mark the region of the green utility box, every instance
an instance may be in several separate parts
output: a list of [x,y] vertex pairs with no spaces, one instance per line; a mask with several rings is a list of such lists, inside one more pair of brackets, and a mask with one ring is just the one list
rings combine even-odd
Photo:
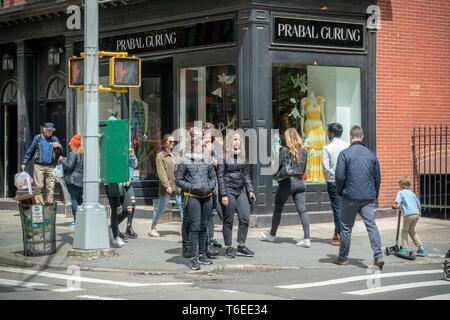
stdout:
[[102,183],[110,183],[127,182],[129,178],[129,124],[128,120],[108,120],[106,121],[100,121],[99,125],[100,139],[100,178]]

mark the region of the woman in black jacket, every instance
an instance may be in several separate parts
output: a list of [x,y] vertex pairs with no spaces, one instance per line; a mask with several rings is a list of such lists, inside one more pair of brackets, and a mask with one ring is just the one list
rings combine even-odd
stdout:
[[223,216],[223,233],[226,249],[226,256],[230,258],[234,258],[236,253],[232,246],[232,236],[234,213],[237,212],[239,221],[239,225],[237,239],[238,244],[237,255],[254,256],[253,252],[245,246],[248,231],[250,216],[250,207],[249,200],[256,201],[253,187],[245,157],[245,146],[241,139],[240,134],[236,131],[232,132],[228,132],[226,138],[224,164],[218,164],[217,176],[218,174],[219,195],[221,200]]
[[303,142],[295,128],[290,128],[285,131],[284,135],[287,146],[280,149],[280,167],[286,159],[290,157],[294,173],[295,174],[280,181],[278,187],[275,198],[275,206],[272,221],[272,227],[270,232],[262,232],[261,236],[261,240],[273,242],[281,219],[281,215],[283,207],[289,196],[292,195],[295,205],[300,217],[304,232],[304,239],[296,244],[299,246],[306,247],[310,247],[310,220],[306,210],[306,189],[303,177],[306,166],[307,158],[307,151],[303,146]]
[[83,168],[84,152],[83,147],[81,144],[81,135],[74,135],[70,141],[71,151],[67,158],[60,157],[59,160],[63,166],[64,170],[69,175],[65,174],[65,179],[71,199],[72,205],[72,210],[74,218],[74,222],[69,224],[69,225],[73,226],[75,223],[77,208],[83,203],[82,195],[83,197]]
[[182,188],[185,197],[187,197],[186,211],[184,215],[190,222],[185,224],[189,226],[189,234],[188,238],[190,254],[191,259],[190,264],[191,269],[196,270],[200,270],[200,264],[213,264],[206,254],[207,234],[207,225],[212,208],[213,194],[216,184],[215,174],[212,162],[202,154],[202,133],[201,129],[195,128],[191,128],[190,132],[191,146],[191,152],[185,154],[178,165],[176,173],[176,185]]

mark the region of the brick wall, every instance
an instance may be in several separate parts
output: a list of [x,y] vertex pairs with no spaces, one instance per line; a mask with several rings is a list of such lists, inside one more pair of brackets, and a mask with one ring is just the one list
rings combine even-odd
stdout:
[[412,176],[412,159],[411,142],[412,126],[450,124],[450,22],[450,0],[377,0],[381,11],[381,28],[378,32],[377,73],[377,153],[381,164],[382,182],[378,206],[385,208],[390,207],[398,190],[398,179],[404,175]]

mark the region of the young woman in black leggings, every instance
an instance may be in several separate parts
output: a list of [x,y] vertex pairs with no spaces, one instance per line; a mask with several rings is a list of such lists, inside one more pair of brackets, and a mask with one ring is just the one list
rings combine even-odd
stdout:
[[[223,216],[223,233],[226,249],[226,256],[229,258],[234,258],[236,254],[250,257],[254,256],[254,252],[247,248],[245,244],[249,227],[250,211],[249,199],[256,202],[253,185],[249,174],[248,165],[245,158],[245,150],[244,143],[241,143],[241,136],[237,131],[227,133],[225,148],[224,164],[218,164],[218,168],[217,172],[218,176],[219,194],[221,201]],[[232,246],[232,235],[234,215],[236,211],[238,215],[239,223],[237,238],[238,245],[236,253]]]
[[190,132],[191,144],[191,152],[185,154],[178,165],[176,173],[176,185],[181,187],[185,197],[187,197],[187,204],[183,219],[189,222],[184,224],[188,229],[189,255],[185,255],[191,257],[190,266],[192,270],[200,270],[200,264],[213,264],[206,254],[207,244],[207,226],[210,214],[211,214],[213,197],[212,196],[216,186],[216,179],[213,164],[202,153],[202,131],[198,128],[191,128]]
[[303,142],[295,128],[290,128],[285,131],[284,135],[287,146],[280,149],[280,167],[288,156],[292,160],[294,175],[286,178],[279,182],[275,198],[275,206],[272,221],[272,227],[270,232],[261,232],[261,240],[272,242],[275,240],[276,232],[281,220],[281,215],[283,207],[290,194],[294,198],[295,205],[300,217],[304,232],[304,239],[296,244],[306,248],[310,247],[310,220],[306,210],[306,189],[303,176],[306,167],[307,157],[307,151],[303,146]]

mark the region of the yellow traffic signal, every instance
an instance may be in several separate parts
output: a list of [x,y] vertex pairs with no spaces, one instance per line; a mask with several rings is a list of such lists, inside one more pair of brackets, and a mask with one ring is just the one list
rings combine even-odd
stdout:
[[84,58],[82,57],[72,57],[74,58],[69,58],[68,66],[69,74],[69,87],[74,88],[83,87],[84,85]]
[[119,87],[123,88],[130,87],[140,87],[141,83],[141,59],[134,57],[114,57],[110,59],[109,85],[113,87]]

